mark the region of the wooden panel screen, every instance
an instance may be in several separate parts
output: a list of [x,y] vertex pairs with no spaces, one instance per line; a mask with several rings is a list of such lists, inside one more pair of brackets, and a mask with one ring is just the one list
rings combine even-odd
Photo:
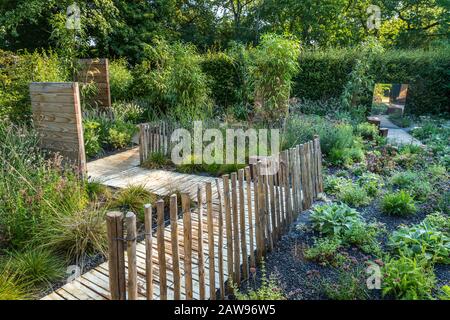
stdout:
[[94,82],[98,88],[98,92],[97,96],[93,98],[95,104],[100,108],[107,108],[111,107],[111,101],[109,79],[109,64],[108,59],[79,59],[80,70],[75,80],[81,83],[87,83]]
[[78,83],[30,83],[30,90],[34,125],[41,138],[41,147],[54,152],[58,152],[69,160],[77,165],[82,175],[86,172],[86,162],[80,102],[79,88]]

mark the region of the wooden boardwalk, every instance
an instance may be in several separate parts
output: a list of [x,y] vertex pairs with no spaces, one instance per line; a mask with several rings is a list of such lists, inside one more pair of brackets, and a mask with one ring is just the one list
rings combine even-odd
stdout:
[[[204,185],[208,181],[212,184],[213,200],[215,268],[215,276],[216,290],[220,287],[219,263],[217,255],[219,244],[219,228],[218,224],[219,210],[216,182],[216,178],[193,175],[161,170],[150,170],[139,167],[139,151],[137,148],[88,163],[88,174],[91,180],[99,181],[108,186],[118,188],[124,188],[129,185],[143,185],[151,192],[161,196],[167,195],[177,191],[189,193],[194,201],[196,200],[198,186],[202,186],[203,198],[206,199]],[[108,270],[108,262],[105,262],[43,298],[43,300],[110,300]],[[193,295],[194,299],[200,299],[199,286],[198,241],[199,210],[197,202],[197,208],[192,211],[192,251],[192,263]],[[145,245],[143,240],[137,246],[138,288],[139,299],[145,299],[146,282],[145,265]],[[174,299],[171,251],[171,230],[170,225],[165,228],[165,238],[164,242],[168,269],[167,269],[168,299]],[[204,235],[203,239],[205,288],[206,298],[209,298],[209,266],[207,226],[207,212],[205,203],[202,203],[203,223]],[[181,299],[185,299],[184,256],[183,218],[178,220],[180,268],[181,272]],[[159,284],[158,250],[156,241],[153,241],[153,278],[154,286],[153,299],[160,299]],[[223,260],[224,280],[228,280],[227,265],[227,243],[224,232],[223,249]],[[250,248],[250,222],[248,218],[247,207],[245,213],[245,226],[247,241],[247,253],[256,248]],[[222,179],[219,179],[220,191],[223,196],[223,186]],[[254,232],[253,237],[253,243],[256,243],[256,236]],[[251,191],[252,199],[251,203],[254,204],[253,193]],[[247,201],[247,193],[245,189],[245,201]],[[254,215],[251,223],[254,224]]]

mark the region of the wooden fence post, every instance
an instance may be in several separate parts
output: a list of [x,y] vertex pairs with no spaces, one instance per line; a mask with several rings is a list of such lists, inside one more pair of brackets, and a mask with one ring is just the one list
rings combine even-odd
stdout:
[[238,172],[239,192],[239,209],[240,217],[239,215],[240,231],[241,250],[242,256],[242,274],[244,279],[247,279],[249,275],[248,262],[246,231],[245,207],[244,190],[244,176],[245,170],[241,168]]
[[239,218],[237,198],[237,175],[234,171],[231,175],[231,187],[232,185],[231,192],[232,200],[233,234],[233,238],[234,260],[234,277],[233,277],[235,285],[240,285],[240,248],[239,225]]
[[190,202],[190,198],[189,194],[184,193],[180,196],[182,196],[183,223],[184,241],[184,272],[185,280],[186,300],[192,300],[193,296],[192,268],[192,228],[191,221]]
[[167,300],[167,278],[165,248],[164,233],[165,229],[164,218],[164,202],[162,199],[157,201],[156,206],[157,204],[157,243],[158,251],[159,271],[160,293],[160,300]]
[[219,233],[218,238],[219,236],[218,243],[218,261],[219,277],[220,295],[221,299],[224,299],[225,295],[224,280],[223,253],[223,209],[221,192],[220,187],[219,179],[215,179],[218,197],[218,202],[219,212],[218,223]]
[[228,174],[222,177],[223,181],[224,191],[225,215],[226,229],[227,251],[227,261],[228,285],[228,292],[231,292],[232,288],[232,281],[234,272],[233,255],[234,254],[233,247],[232,225],[231,208],[230,201],[229,178]]
[[[250,256],[250,267],[254,267],[256,266],[255,257],[254,234],[253,219],[252,196],[252,186],[251,171],[249,166],[248,165],[245,169],[246,183],[247,181],[246,187],[247,205],[247,209],[249,229],[249,234]],[[253,183],[253,193],[255,190],[255,186]]]
[[204,271],[205,273],[204,265],[203,232],[203,207],[202,190],[199,184],[197,191],[198,213],[198,227],[197,229],[198,233],[197,237],[198,261],[199,286],[199,295],[201,300],[205,300],[205,276]]
[[179,252],[178,229],[178,202],[177,196],[178,195],[174,194],[170,196],[170,214],[171,236],[172,258],[173,281],[174,287],[174,300],[181,300],[181,294],[180,271]]
[[128,300],[137,300],[138,298],[137,270],[136,243],[137,234],[136,225],[136,215],[132,212],[128,212],[125,217],[126,221],[127,231],[127,247],[128,269]]
[[209,268],[209,277],[210,297],[211,301],[216,299],[215,269],[215,257],[214,228],[214,224],[212,202],[212,186],[211,182],[206,182],[206,194],[207,216],[208,238],[208,246]]
[[261,249],[258,255],[258,260],[261,261],[263,256],[265,256],[266,250],[265,231],[266,233],[265,218],[265,188],[264,184],[265,184],[262,173],[262,166],[261,162],[258,162],[258,170],[257,168],[258,176],[258,211],[259,219],[260,242],[261,240],[260,247]]
[[[255,211],[254,210],[255,217],[254,221],[255,227],[256,251],[256,263],[261,263],[262,259],[262,249],[261,226],[260,211],[259,207],[260,197],[260,187],[258,169],[259,171],[258,164],[252,164],[253,180],[254,205]],[[253,265],[254,268],[257,265]]]
[[123,214],[120,212],[108,212],[106,218],[107,223],[108,245],[109,282],[111,298],[113,300],[126,300],[126,289],[124,249],[123,240]]
[[153,243],[152,236],[152,208],[151,204],[146,204],[144,207],[144,215],[145,237],[146,264],[146,296],[147,300],[153,300],[153,267],[152,252],[153,248],[152,247]]
[[292,206],[291,195],[290,176],[290,172],[289,155],[288,150],[284,150],[282,153],[282,157],[284,165],[284,176],[285,198],[286,220],[286,230],[288,229],[290,224],[292,221]]
[[268,172],[268,177],[267,175],[268,181],[270,200],[270,212],[271,214],[269,216],[271,221],[270,225],[272,234],[271,235],[273,246],[275,245],[277,237],[276,215],[275,191],[274,188],[275,187],[274,182],[274,176],[272,172]]

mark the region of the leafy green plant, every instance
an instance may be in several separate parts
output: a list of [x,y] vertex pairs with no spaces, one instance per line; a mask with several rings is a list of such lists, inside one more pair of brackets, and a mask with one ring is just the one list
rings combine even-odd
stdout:
[[100,138],[100,123],[92,120],[84,120],[83,123],[84,134],[85,148],[86,155],[89,159],[89,157],[93,157],[99,154],[102,150]]
[[42,246],[56,251],[66,256],[68,260],[81,259],[87,255],[100,253],[105,255],[107,251],[107,238],[105,220],[106,209],[94,206],[83,210],[68,214],[60,213],[55,214],[51,219],[48,219],[39,234],[39,237],[42,241]]
[[115,119],[130,123],[137,124],[143,120],[144,116],[144,111],[143,107],[138,104],[134,102],[116,102],[112,104],[112,109]]
[[32,295],[27,284],[19,280],[19,275],[17,270],[14,271],[9,268],[2,268],[0,271],[0,300],[23,300],[30,299]]
[[127,61],[124,59],[118,59],[110,62],[109,67],[109,80],[110,84],[111,98],[115,101],[123,101],[127,100],[131,98],[131,88],[133,81],[133,76],[132,72],[128,68]]
[[385,264],[382,270],[384,276],[382,283],[382,292],[384,296],[391,296],[399,299],[414,300],[431,298],[431,292],[435,285],[436,281],[433,271],[427,260],[420,256],[412,258],[403,256],[389,259]]
[[87,181],[85,184],[86,190],[90,200],[92,201],[103,200],[109,200],[111,197],[111,193],[107,186],[98,181]]
[[329,299],[334,300],[364,300],[369,298],[368,292],[367,292],[364,274],[361,270],[352,271],[352,272],[340,270],[339,271],[335,282],[323,281],[321,285],[325,294]]
[[107,140],[110,145],[117,149],[123,148],[127,146],[131,145],[132,139],[134,134],[138,131],[137,127],[133,124],[122,121],[116,121],[108,128],[108,135]]
[[345,230],[341,237],[346,243],[355,245],[359,247],[363,252],[380,256],[382,252],[379,242],[377,239],[380,233],[383,232],[383,226],[378,223],[370,223],[358,222],[351,225],[349,229]]
[[401,190],[401,191],[391,194],[387,194],[382,198],[381,203],[381,209],[384,213],[388,215],[401,216],[407,216],[416,213],[417,209],[414,201],[412,197],[405,191]]
[[374,197],[381,193],[384,186],[385,185],[382,176],[379,175],[374,173],[369,172],[365,172],[358,178],[357,183],[367,192],[368,196],[373,197]]
[[333,203],[331,204],[327,204],[315,206],[310,216],[314,229],[328,236],[337,236],[341,235],[347,230],[355,223],[360,222],[360,218],[358,212],[344,204],[337,204]]
[[400,188],[410,188],[418,178],[418,174],[414,172],[410,171],[401,171],[393,174],[389,180],[390,185]]
[[403,226],[393,233],[389,239],[390,246],[391,246],[397,251],[406,256],[413,256],[422,255],[427,259],[437,263],[450,264],[450,238],[444,233],[435,229],[428,223],[424,222],[409,227]]
[[338,193],[341,189],[351,184],[352,180],[346,178],[333,175],[326,175],[324,178],[324,190],[325,192],[330,194],[334,194]]
[[110,208],[119,208],[124,211],[131,211],[138,215],[139,218],[143,218],[143,212],[145,204],[153,204],[156,202],[156,198],[154,194],[150,193],[143,185],[131,185],[126,188],[120,190],[114,197],[114,198],[110,204]]
[[349,205],[358,207],[360,206],[364,206],[369,204],[371,199],[370,198],[367,193],[365,189],[357,185],[352,184],[341,188],[337,194],[337,196],[338,200],[343,202]]
[[324,238],[315,239],[313,246],[306,249],[304,253],[304,257],[309,260],[313,260],[326,265],[327,264],[335,265],[340,263],[345,258],[337,251],[341,248],[342,242],[338,237],[333,237],[329,238],[328,237]]
[[379,128],[375,125],[367,122],[363,122],[365,123],[358,124],[356,128],[356,133],[360,135],[365,139],[369,139],[371,140],[376,139],[379,134],[378,129]]
[[442,286],[441,291],[442,292],[439,296],[439,299],[442,300],[450,300],[450,286],[448,285],[444,285],[446,286]]
[[36,286],[51,283],[61,278],[64,274],[64,263],[60,258],[47,249],[38,248],[34,248],[23,251],[17,251],[12,253],[6,267],[17,271],[20,276],[20,281],[29,285]]
[[153,152],[144,163],[143,166],[150,169],[159,169],[164,168],[171,164],[171,161],[161,152]]
[[250,73],[252,82],[255,92],[255,108],[256,112],[263,120],[267,122],[279,120],[287,115],[288,111],[288,100],[289,100],[293,77],[298,72],[298,57],[300,49],[299,41],[274,34],[264,34],[259,44],[251,53],[252,59],[251,58]]
[[[258,289],[255,285],[253,288],[248,287],[248,291],[245,293],[239,291],[237,287],[233,285],[234,290],[234,294],[237,300],[286,300],[286,297],[283,291],[280,287],[279,282],[275,275],[271,274],[268,278],[264,264],[262,267],[261,283]],[[254,273],[252,277],[256,277],[256,273]],[[256,278],[251,281],[255,282]]]
[[423,224],[447,234],[450,233],[450,216],[437,212],[430,214],[422,221]]

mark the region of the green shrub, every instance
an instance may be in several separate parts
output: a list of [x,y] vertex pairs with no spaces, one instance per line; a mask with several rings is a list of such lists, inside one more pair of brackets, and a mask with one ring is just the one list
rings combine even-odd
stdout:
[[367,192],[368,196],[373,197],[374,197],[381,193],[384,186],[384,182],[382,176],[379,175],[374,173],[373,173],[368,172],[364,173],[358,178],[357,183]]
[[138,130],[135,124],[122,121],[116,121],[111,124],[108,130],[108,134],[107,141],[113,148],[118,149],[126,147],[131,145],[133,136]]
[[409,188],[413,185],[418,178],[419,178],[417,173],[409,171],[403,171],[401,172],[397,172],[393,174],[389,180],[390,184],[395,187],[408,189]]
[[379,134],[378,129],[379,128],[375,125],[370,123],[364,122],[365,123],[358,124],[356,128],[356,133],[360,135],[365,139],[369,139],[371,140],[376,139]]
[[305,250],[304,255],[306,259],[316,261],[322,264],[328,264],[335,265],[342,261],[344,257],[340,254],[338,252],[342,244],[340,239],[336,237],[329,238],[323,238],[315,239],[313,246]]
[[25,300],[31,298],[32,294],[31,294],[27,284],[19,281],[19,275],[17,270],[12,270],[9,268],[2,268],[0,271],[0,300]]
[[144,110],[139,104],[132,102],[117,102],[112,104],[112,109],[115,119],[118,120],[131,123],[136,124],[140,123],[144,117]]
[[239,66],[240,61],[236,61],[236,57],[224,52],[208,52],[201,62],[202,71],[207,74],[210,80],[209,84],[213,100],[216,107],[218,107],[222,114],[226,112],[227,109],[237,105],[241,105],[245,103],[240,95],[241,86],[245,85],[242,81],[243,74],[241,74]]
[[0,50],[0,121],[9,120],[16,122],[29,122],[31,119],[31,104],[29,92],[29,84],[32,82],[64,82],[68,77],[67,71],[58,56],[54,52],[36,51],[32,53],[22,52],[15,54]]
[[134,70],[134,76],[133,91],[135,97],[145,98],[150,104],[152,108],[160,110],[180,121],[184,124],[189,123],[194,119],[206,119],[211,113],[211,102],[209,96],[208,79],[201,69],[201,58],[193,45],[183,43],[179,42],[172,44],[160,39],[154,39],[154,46],[147,45],[144,49],[144,60]]
[[167,167],[172,162],[161,152],[153,152],[144,163],[143,166],[150,169],[161,169]]
[[434,262],[439,263],[450,264],[450,238],[442,232],[433,228],[429,223],[424,222],[409,227],[403,226],[393,233],[389,239],[390,244],[392,247],[403,255],[408,256],[415,256],[423,254],[425,258]]
[[85,147],[86,156],[89,158],[97,156],[102,150],[101,140],[100,133],[100,123],[92,120],[83,120],[84,137]]
[[359,270],[352,272],[347,271],[339,270],[338,274],[336,277],[336,281],[331,282],[329,281],[324,281],[322,284],[323,290],[328,299],[335,300],[364,300],[369,297],[366,286],[365,278],[363,272]]
[[107,248],[107,239],[105,219],[106,211],[104,209],[93,206],[82,210],[68,214],[59,213],[54,215],[46,221],[38,236],[42,241],[42,246],[59,252],[65,256],[69,261],[78,260],[90,255],[100,253],[106,256]]
[[336,194],[343,188],[347,186],[352,184],[352,180],[342,177],[331,175],[326,175],[324,181],[324,191],[327,193],[332,194]]
[[43,152],[38,149],[38,137],[36,132],[23,129],[0,122],[0,159],[0,200],[0,228],[2,235],[1,240],[16,248],[21,248],[32,243],[43,243],[38,235],[42,230],[45,223],[57,214],[69,215],[85,208],[88,198],[85,189],[75,175],[61,164],[61,158],[56,156],[45,160]]
[[426,259],[419,257],[410,258],[410,257],[401,256],[399,259],[392,258],[386,262],[383,268],[383,273],[382,290],[383,296],[391,296],[399,299],[414,300],[431,298],[431,292],[434,287],[436,282],[432,267],[428,263]]
[[439,296],[439,300],[450,300],[450,286],[448,285],[444,285],[446,286],[442,286],[441,291],[442,292]]
[[439,165],[432,165],[427,168],[427,172],[429,176],[431,181],[435,182],[439,182],[437,181],[448,179],[448,175],[445,166]]
[[293,78],[298,71],[298,58],[300,45],[298,41],[274,34],[264,34],[259,44],[251,53],[250,75],[255,91],[255,110],[258,116],[266,122],[275,121],[285,117],[288,112],[288,103],[290,95]]
[[341,188],[337,195],[338,200],[343,202],[349,205],[358,207],[360,206],[364,206],[369,204],[371,199],[370,198],[364,188],[361,187],[357,185],[352,184]]
[[111,193],[107,186],[103,185],[101,182],[97,181],[87,181],[85,184],[87,194],[88,194],[89,198],[91,201],[104,200],[109,200],[111,197]]
[[261,284],[258,289],[249,287],[248,293],[242,293],[233,284],[233,290],[237,300],[286,300],[286,297],[283,291],[280,287],[279,282],[274,273],[267,277],[266,272],[264,265],[262,267]]
[[144,204],[154,204],[156,201],[156,197],[151,193],[142,185],[131,185],[126,188],[119,191],[115,196],[109,207],[118,208],[122,211],[131,211],[138,215],[139,218],[143,218],[144,208]]
[[413,214],[415,214],[417,210],[413,198],[405,191],[401,190],[401,191],[391,194],[387,194],[382,198],[381,203],[381,211],[388,215],[401,216],[407,216]]
[[328,236],[339,236],[343,234],[347,230],[351,227],[352,224],[360,222],[360,218],[358,212],[344,204],[337,204],[333,203],[331,204],[327,204],[315,206],[310,216],[314,229]]
[[[428,113],[439,114],[446,112],[450,104],[448,96],[444,94],[447,90],[446,85],[449,81],[449,74],[445,71],[449,70],[449,51],[444,49],[426,51],[420,50],[387,50],[375,57],[370,66],[368,76],[373,78],[376,83],[396,83],[400,82],[409,84],[408,96],[405,110],[409,113],[416,114],[424,114]],[[301,72],[296,76],[293,92],[295,97],[315,100],[326,100],[332,98],[338,98],[341,94],[357,61],[362,56],[363,52],[354,48],[344,49],[306,50],[302,52],[299,59]],[[370,107],[371,101],[367,101],[368,107]]]
[[131,70],[128,69],[127,61],[124,59],[118,59],[110,62],[109,67],[109,77],[111,97],[113,101],[123,101],[128,100],[132,97],[131,92],[131,87],[133,83],[133,76]]
[[359,247],[363,252],[380,256],[382,252],[379,242],[377,239],[379,235],[383,230],[382,225],[377,223],[370,223],[358,222],[350,225],[348,229],[344,231],[343,235],[341,237],[346,243],[355,245]]
[[423,224],[424,224],[434,229],[441,231],[446,234],[450,233],[450,216],[442,214],[442,213],[435,212],[435,213],[430,214],[423,220]]
[[6,267],[17,271],[20,276],[20,281],[34,286],[45,285],[61,279],[64,274],[64,264],[61,259],[48,250],[39,248],[35,248],[24,251],[12,253],[10,260],[7,263]]

